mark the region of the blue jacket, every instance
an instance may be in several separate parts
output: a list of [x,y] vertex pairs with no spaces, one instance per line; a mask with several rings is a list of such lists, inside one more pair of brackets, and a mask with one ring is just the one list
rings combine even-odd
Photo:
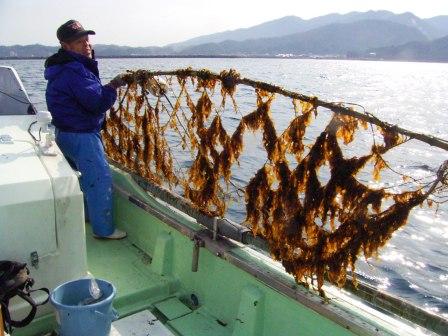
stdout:
[[49,57],[45,63],[45,79],[48,80],[46,92],[46,100],[48,109],[52,116],[54,126],[63,131],[82,133],[87,132],[99,132],[105,119],[105,113],[115,102],[117,95],[116,90],[109,86],[103,86],[100,81],[97,63],[96,61],[82,55],[60,49],[57,53]]

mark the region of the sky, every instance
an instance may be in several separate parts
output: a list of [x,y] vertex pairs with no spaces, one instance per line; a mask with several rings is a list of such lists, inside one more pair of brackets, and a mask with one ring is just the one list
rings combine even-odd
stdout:
[[162,46],[202,35],[248,27],[290,15],[294,15],[306,19],[333,13],[345,14],[352,11],[387,10],[396,13],[411,12],[421,18],[426,18],[442,15],[448,15],[448,0],[312,0],[308,1],[292,0],[227,0],[221,1],[209,0],[101,0],[0,0],[0,45],[30,44],[57,45],[56,30],[60,25],[70,19],[78,19],[85,28],[95,30],[97,34],[90,39],[95,44],[112,44],[132,46]]

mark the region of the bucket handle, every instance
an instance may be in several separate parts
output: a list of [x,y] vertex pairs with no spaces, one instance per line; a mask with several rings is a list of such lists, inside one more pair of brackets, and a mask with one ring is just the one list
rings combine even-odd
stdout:
[[102,318],[113,321],[117,320],[119,318],[119,314],[117,310],[116,309],[112,307],[111,314],[105,314],[99,311],[95,310],[95,314],[101,317]]

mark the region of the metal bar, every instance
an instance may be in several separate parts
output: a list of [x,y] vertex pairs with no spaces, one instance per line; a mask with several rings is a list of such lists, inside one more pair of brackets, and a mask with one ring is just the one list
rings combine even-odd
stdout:
[[133,178],[142,189],[149,192],[156,197],[195,219],[200,224],[204,226],[213,232],[216,226],[217,234],[218,234],[243,243],[246,243],[255,239],[250,229],[225,218],[216,218],[203,213],[193,207],[192,204],[183,198],[166,189],[151,183],[134,173],[129,169],[119,163],[109,159],[109,163],[126,172]]
[[193,240],[194,241],[192,259],[192,272],[196,272],[198,271],[199,257],[200,247],[202,247],[204,246],[204,242],[203,241],[200,237],[196,236],[195,237]]
[[199,245],[195,243],[193,246],[192,263],[192,267],[191,271],[193,272],[197,272],[198,271],[198,267],[199,251]]
[[217,219],[218,218],[214,217],[213,222],[213,240],[216,240],[218,235],[218,226]]

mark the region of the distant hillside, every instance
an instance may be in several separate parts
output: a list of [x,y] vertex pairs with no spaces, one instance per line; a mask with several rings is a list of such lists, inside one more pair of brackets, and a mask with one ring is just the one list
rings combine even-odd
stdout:
[[437,30],[439,36],[436,36],[436,38],[441,37],[448,35],[448,15],[443,15],[445,16],[437,16],[432,18],[426,19],[424,20],[427,22],[433,27]]
[[172,48],[166,47],[157,47],[153,46],[149,47],[132,47],[112,45],[107,45],[99,44],[94,46],[96,57],[107,56],[116,56],[120,57],[131,56],[148,56],[161,55],[172,54],[173,52]]
[[47,57],[57,51],[58,47],[39,45],[41,44],[36,44],[32,45],[28,45],[24,46],[20,45],[6,46],[0,46],[0,58],[16,57],[20,58],[21,57]]
[[[330,14],[307,20],[294,16],[288,16],[251,27],[201,36],[164,47],[132,47],[113,45],[95,45],[96,57],[146,57],[159,56],[178,57],[187,56],[216,57],[225,55],[246,57],[250,56],[265,57],[288,54],[289,57],[323,57],[372,58],[376,57],[383,58],[414,60],[439,60],[444,59],[444,40],[429,42],[448,35],[448,15],[425,19],[421,19],[411,13],[394,14],[388,11],[370,11],[366,12],[353,12],[346,14]],[[32,57],[45,58],[57,51],[58,46],[45,46],[36,44],[25,46],[0,46],[0,58],[25,58]]]
[[307,30],[307,22],[299,17],[293,16],[289,16],[267,22],[248,28],[243,28],[235,30],[222,32],[196,37],[183,42],[167,45],[178,51],[190,46],[198,45],[208,43],[218,43],[227,40],[241,41],[249,39],[265,38],[282,36],[300,32]]
[[[96,57],[105,57],[114,56],[118,57],[141,56],[148,56],[172,54],[174,52],[171,48],[163,47],[133,47],[99,44],[94,46]],[[24,57],[26,58],[31,57],[40,57],[45,58],[56,52],[60,48],[57,46],[45,46],[37,44],[33,45],[22,46],[18,45],[5,47],[6,46],[0,46],[0,57],[4,58],[11,57],[15,57],[19,58]]]
[[219,43],[213,43],[205,44],[184,49],[181,53],[195,55],[208,54],[212,55],[221,54],[225,55],[232,54],[270,55],[283,54],[345,55],[349,52],[361,52],[368,49],[403,44],[412,41],[426,41],[427,37],[417,29],[400,24],[386,21],[372,20],[367,20],[344,24],[332,24],[306,32],[274,38],[257,39],[242,41],[226,41]]
[[284,36],[311,30],[331,24],[338,23],[352,23],[357,21],[370,20],[380,20],[394,22],[418,29],[423,34],[430,39],[438,38],[448,34],[448,23],[447,16],[441,16],[430,19],[421,19],[411,13],[394,14],[388,11],[370,11],[366,12],[351,12],[347,14],[330,14],[306,20],[300,18],[295,16],[289,16],[267,22],[251,27],[205,35],[170,45],[169,46],[178,51],[187,47],[197,45],[209,43],[219,43],[227,40],[240,41],[250,39],[254,39]]
[[331,14],[324,16],[315,18],[310,20],[314,25],[322,26],[333,23],[349,23],[366,20],[377,20],[393,22],[415,28],[423,34],[429,39],[437,38],[446,35],[438,29],[440,28],[429,22],[425,19],[421,19],[412,13],[408,12],[397,14],[387,11],[368,11],[366,12],[351,12],[347,14]]
[[414,61],[435,61],[448,62],[448,36],[436,40],[423,42],[410,42],[404,45],[374,49],[368,50],[365,56],[377,59],[395,60]]

